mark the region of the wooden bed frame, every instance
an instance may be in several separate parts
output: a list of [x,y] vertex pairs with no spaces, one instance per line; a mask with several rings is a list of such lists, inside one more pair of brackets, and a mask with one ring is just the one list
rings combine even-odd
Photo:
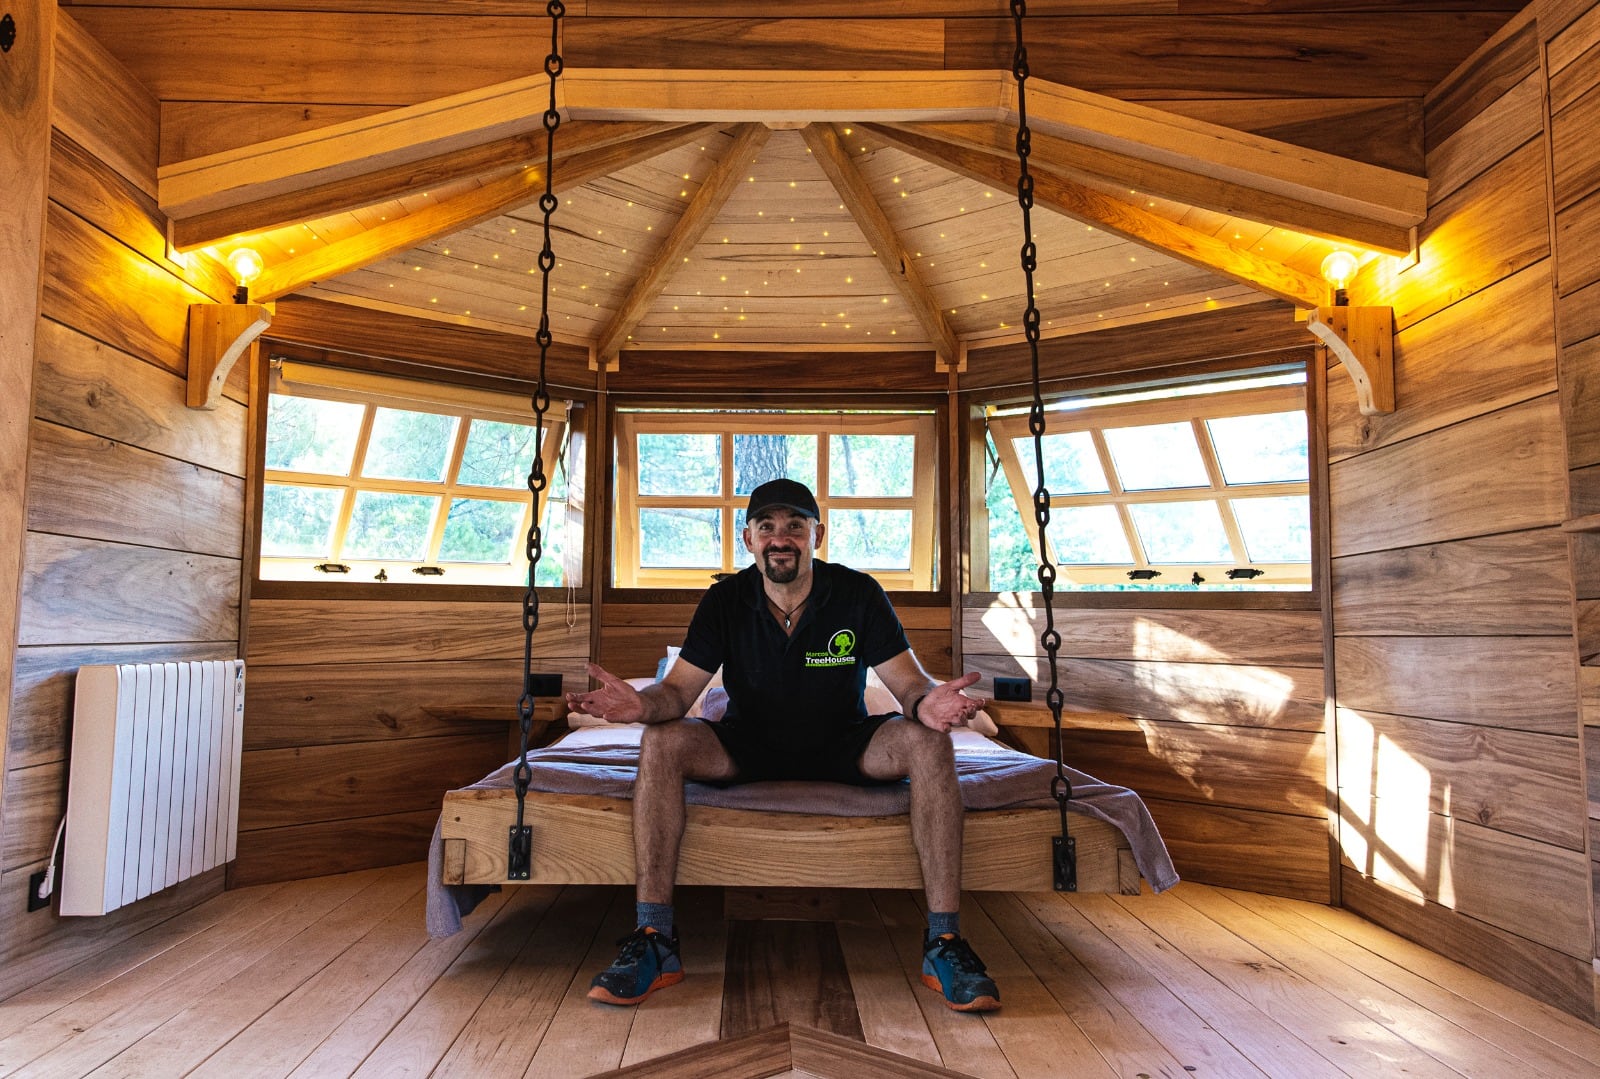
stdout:
[[[749,887],[871,887],[921,889],[922,881],[906,815],[867,818],[726,809],[689,804],[677,884]],[[507,789],[463,789],[446,792],[442,808],[443,882],[449,884],[564,883],[633,884],[632,802],[622,799],[528,791],[524,819],[532,828],[532,872],[529,881],[506,881],[508,831],[515,821],[515,793]],[[1060,812],[1054,807],[967,811],[963,852],[963,888],[984,891],[1051,891],[1051,837],[1060,833]],[[1078,891],[1138,894],[1141,880],[1126,839],[1115,827],[1075,812],[1068,821],[1076,841]]]

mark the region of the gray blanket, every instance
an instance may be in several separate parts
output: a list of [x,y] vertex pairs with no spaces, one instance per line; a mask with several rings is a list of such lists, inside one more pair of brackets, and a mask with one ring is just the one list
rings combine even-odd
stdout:
[[[909,785],[905,783],[865,788],[832,783],[773,781],[722,787],[690,782],[685,791],[689,803],[725,808],[862,817],[899,815],[909,812]],[[980,748],[957,747],[956,762],[964,806],[970,810],[1056,806],[1050,792],[1056,764],[989,742]],[[638,754],[637,735],[619,732],[617,742],[566,748],[559,744],[528,753],[532,789],[545,792],[631,798]],[[1067,768],[1073,794],[1068,809],[1090,815],[1119,829],[1128,838],[1138,869],[1154,891],[1161,892],[1179,880],[1147,808],[1136,793]],[[437,825],[429,851],[427,926],[431,936],[448,936],[461,929],[460,919],[489,893],[490,885],[447,886],[442,883],[442,843]],[[515,762],[510,762],[467,789],[511,789]]]

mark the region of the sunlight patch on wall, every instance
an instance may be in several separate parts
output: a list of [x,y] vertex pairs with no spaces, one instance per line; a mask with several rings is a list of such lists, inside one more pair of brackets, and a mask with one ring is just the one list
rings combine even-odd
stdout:
[[1338,727],[1341,746],[1339,839],[1345,859],[1364,874],[1450,907],[1456,905],[1449,861],[1439,856],[1444,839],[1439,833],[1442,823],[1431,811],[1433,779],[1428,769],[1387,736],[1379,734],[1362,714],[1342,707],[1338,712]]

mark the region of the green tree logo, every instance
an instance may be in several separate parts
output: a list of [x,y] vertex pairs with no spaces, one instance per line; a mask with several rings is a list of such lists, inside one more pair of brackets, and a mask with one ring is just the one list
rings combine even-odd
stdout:
[[856,637],[852,630],[846,629],[841,629],[834,634],[830,640],[828,647],[831,655],[841,658],[848,656],[852,653],[856,643]]

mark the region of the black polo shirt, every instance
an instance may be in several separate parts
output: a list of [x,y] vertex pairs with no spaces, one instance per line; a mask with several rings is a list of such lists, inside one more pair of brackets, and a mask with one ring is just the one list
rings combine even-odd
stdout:
[[689,626],[681,651],[681,658],[707,672],[721,666],[730,703],[721,724],[778,753],[814,754],[834,745],[867,716],[864,700],[867,671],[910,648],[902,625],[881,586],[867,574],[816,559],[812,572],[812,590],[793,635],[788,637],[768,609],[760,570],[753,565],[707,589]]

